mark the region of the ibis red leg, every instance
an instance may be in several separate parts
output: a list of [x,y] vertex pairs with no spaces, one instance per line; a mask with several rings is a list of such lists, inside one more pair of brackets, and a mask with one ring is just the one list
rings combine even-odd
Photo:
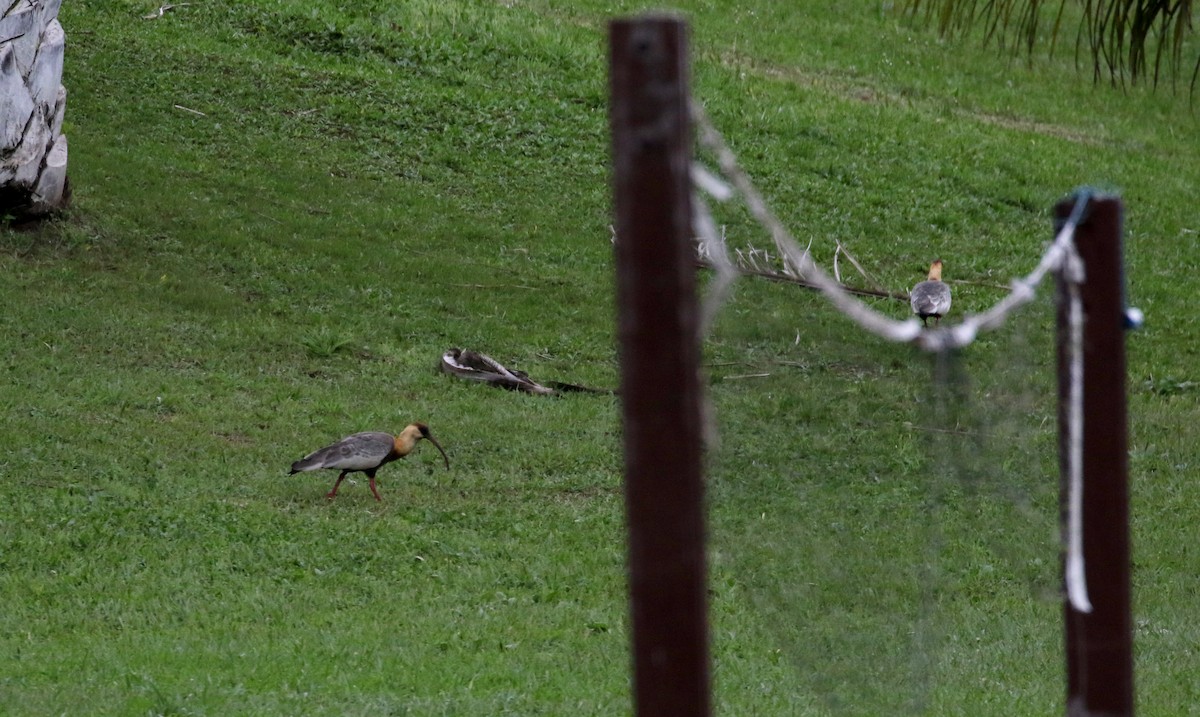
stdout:
[[330,492],[326,496],[326,498],[331,500],[335,498],[340,484],[345,477],[348,471],[342,471],[339,475],[333,487]]
[[382,502],[380,495],[377,490],[374,471],[372,471],[367,473],[369,480],[369,486],[377,501]]

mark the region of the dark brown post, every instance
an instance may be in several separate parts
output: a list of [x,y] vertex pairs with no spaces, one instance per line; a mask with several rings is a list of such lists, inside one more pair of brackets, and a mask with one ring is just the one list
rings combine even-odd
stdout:
[[618,319],[633,646],[635,714],[645,717],[703,717],[710,714],[709,674],[702,477],[701,398],[689,171],[691,158],[686,24],[671,15],[614,20],[610,25],[610,117],[613,149]]
[[[1093,610],[1089,613],[1076,610],[1068,599],[1064,606],[1068,692],[1067,712],[1070,717],[1128,716],[1133,714],[1133,682],[1126,400],[1125,321],[1122,245],[1122,205],[1118,197],[1092,196],[1075,234],[1075,245],[1084,266],[1085,281],[1080,288],[1083,311],[1083,489],[1082,506],[1083,552],[1087,590]],[[1060,429],[1060,449],[1065,514],[1069,471],[1067,418],[1070,389],[1069,359],[1068,290],[1060,274],[1058,294]],[[1072,211],[1074,198],[1055,206],[1056,221],[1060,226]]]

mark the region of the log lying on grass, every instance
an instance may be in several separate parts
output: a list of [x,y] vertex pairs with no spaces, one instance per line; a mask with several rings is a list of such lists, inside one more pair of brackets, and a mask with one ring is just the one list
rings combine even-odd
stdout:
[[554,390],[530,380],[525,372],[511,371],[487,355],[475,351],[452,348],[443,354],[440,365],[442,371],[465,379],[486,382],[510,390],[518,390],[541,395],[553,394]]
[[62,0],[0,0],[0,102],[0,214],[43,215],[66,206],[70,194],[67,176],[67,139],[61,132],[67,92],[61,83],[66,36],[56,17]]
[[563,382],[551,381],[548,386],[532,381],[524,371],[509,369],[485,354],[467,349],[451,348],[442,355],[439,367],[441,371],[464,379],[485,382],[505,389],[521,391],[539,395],[554,395],[561,392],[579,392],[613,394],[611,390],[592,388]]

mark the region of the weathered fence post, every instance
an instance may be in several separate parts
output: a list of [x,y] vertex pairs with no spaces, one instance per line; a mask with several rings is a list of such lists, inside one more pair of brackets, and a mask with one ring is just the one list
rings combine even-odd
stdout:
[[[1118,197],[1092,197],[1075,234],[1075,244],[1085,272],[1085,282],[1079,287],[1084,319],[1082,337],[1082,556],[1091,612],[1081,611],[1067,599],[1064,606],[1067,673],[1067,713],[1072,717],[1127,716],[1133,714],[1133,680],[1126,397],[1125,326],[1122,243],[1122,205]],[[1061,275],[1058,284],[1060,461],[1065,497],[1068,493],[1069,452],[1068,419],[1070,390],[1068,288]],[[1074,198],[1058,203],[1054,214],[1059,225],[1072,213]],[[1064,515],[1069,511],[1064,497]]]
[[698,326],[690,193],[691,146],[686,25],[681,19],[662,15],[612,21],[609,28],[612,149],[613,153],[618,323],[628,531],[628,549],[634,671],[635,713],[643,717],[702,717],[710,713],[710,700],[702,474],[702,432]]
[[0,0],[0,35],[0,214],[45,214],[64,206],[69,198],[67,179],[67,139],[61,132],[67,94],[61,83],[64,59],[65,35],[57,19],[61,0]]

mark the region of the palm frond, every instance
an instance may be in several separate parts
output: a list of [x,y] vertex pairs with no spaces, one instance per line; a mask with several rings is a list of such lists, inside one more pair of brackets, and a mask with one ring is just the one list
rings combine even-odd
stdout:
[[[1050,55],[1054,55],[1065,21],[1078,16],[1075,49],[1076,63],[1085,53],[1092,68],[1093,80],[1098,82],[1106,76],[1115,87],[1149,80],[1155,88],[1168,77],[1174,90],[1177,79],[1184,71],[1183,51],[1193,30],[1194,0],[1059,0],[1047,33],[1043,36],[1043,17],[1053,3],[1049,0],[908,0],[901,8],[905,14],[929,25],[936,21],[938,31],[942,36],[979,33],[985,46],[993,44],[1005,52],[1025,55],[1031,60],[1039,45],[1048,42]],[[1188,86],[1193,92],[1200,75],[1200,61],[1198,57]]]

